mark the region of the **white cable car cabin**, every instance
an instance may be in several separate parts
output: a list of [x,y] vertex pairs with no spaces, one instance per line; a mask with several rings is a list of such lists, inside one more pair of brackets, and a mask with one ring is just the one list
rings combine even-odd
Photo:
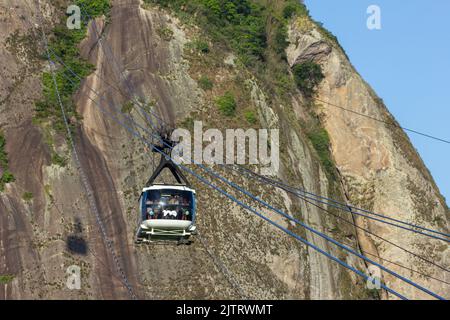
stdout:
[[[195,190],[191,188],[189,183],[177,166],[169,159],[162,155],[160,163],[142,191],[139,202],[140,206],[140,220],[136,237],[136,243],[145,243],[165,241],[176,241],[180,243],[190,244],[190,235],[195,235],[196,231],[195,223],[196,205]],[[164,168],[168,168],[179,184],[158,184],[154,182]],[[166,148],[159,148],[161,150]]]

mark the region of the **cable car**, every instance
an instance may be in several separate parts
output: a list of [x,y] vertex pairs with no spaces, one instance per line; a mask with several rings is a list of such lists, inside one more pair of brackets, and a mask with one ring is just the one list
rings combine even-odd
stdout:
[[[191,242],[190,237],[196,234],[195,220],[196,210],[196,194],[189,182],[175,163],[166,155],[170,154],[170,148],[165,146],[163,147],[154,147],[152,152],[161,152],[161,159],[159,164],[143,189],[139,201],[139,207],[140,213],[138,230],[136,236],[136,243],[148,243],[166,241],[175,241],[181,244],[188,244]],[[166,168],[170,170],[178,184],[155,183],[156,179],[161,173]],[[168,145],[173,146],[173,143],[169,141]]]

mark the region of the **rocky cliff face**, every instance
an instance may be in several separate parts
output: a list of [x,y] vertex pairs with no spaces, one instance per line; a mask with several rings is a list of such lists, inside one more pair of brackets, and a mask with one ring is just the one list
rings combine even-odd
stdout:
[[[430,174],[407,137],[389,113],[383,103],[353,68],[342,49],[332,40],[326,37],[320,28],[300,18],[290,24],[289,37],[288,60],[291,65],[312,59],[322,64],[326,77],[319,90],[316,110],[330,136],[332,153],[338,170],[347,201],[352,204],[372,210],[385,213],[390,217],[418,224],[444,232],[448,231],[449,211]],[[449,266],[449,247],[437,241],[421,238],[407,232],[357,218],[358,224],[366,226],[377,234],[392,240],[406,248],[415,248],[415,252],[424,256],[433,251],[433,260],[444,266]],[[401,261],[407,265],[415,266],[436,275],[449,276],[440,269],[427,266],[421,261],[378,240],[358,233],[359,241],[363,249],[377,252],[381,258]],[[409,287],[402,285],[390,276],[385,277],[386,282],[413,297],[420,298],[426,297]],[[444,296],[448,295],[448,289],[435,281],[428,281],[411,274],[411,278],[420,281]],[[383,122],[360,116],[356,113],[364,114]],[[347,111],[335,106],[343,106],[351,111]],[[401,272],[398,267],[392,266],[393,270]]]
[[[228,90],[243,92],[240,99],[257,111],[260,127],[280,128],[282,152],[278,178],[304,189],[448,233],[449,213],[430,175],[405,135],[400,130],[317,103],[312,111],[299,91],[292,90],[289,104],[264,90],[264,84],[247,69],[236,62],[233,52],[211,42],[209,56],[194,53],[189,45],[200,33],[199,28],[182,22],[172,13],[153,6],[145,6],[138,0],[114,1],[109,19],[99,18],[89,26],[87,36],[79,46],[83,56],[95,66],[95,72],[87,77],[74,97],[78,112],[82,117],[81,125],[74,132],[76,150],[94,198],[93,205],[89,203],[73,153],[63,137],[31,121],[35,101],[40,98],[41,72],[49,66],[33,54],[42,45],[37,31],[33,31],[25,21],[36,21],[35,1],[3,2],[1,9],[1,108],[0,123],[6,137],[10,169],[17,181],[7,184],[0,198],[0,274],[14,275],[12,280],[0,285],[0,298],[102,298],[125,299],[130,297],[119,267],[137,296],[142,299],[195,298],[254,298],[335,299],[372,297],[362,280],[333,262],[273,228],[191,177],[199,197],[198,227],[201,235],[191,246],[137,246],[133,243],[140,189],[151,174],[153,158],[147,147],[102,112],[93,101],[114,112],[134,97],[147,102],[170,124],[185,124],[194,118],[219,128],[243,125],[239,121],[222,119],[214,104],[214,97]],[[308,20],[293,19],[289,28],[288,61],[290,65],[313,59],[323,65],[326,77],[319,90],[320,99],[390,121],[394,121],[377,97],[354,70],[340,48]],[[447,274],[386,245],[287,193],[264,185],[259,186],[237,174],[214,168],[228,178],[308,224],[353,247],[445,279]],[[443,265],[449,265],[449,251],[447,246],[353,217],[357,223],[420,254],[433,253],[433,260]],[[307,137],[302,120],[315,114],[319,115],[321,122],[330,135],[332,156],[339,174],[333,177],[328,174]],[[366,265],[332,246],[324,240],[292,225],[272,212],[257,206],[262,212],[360,270],[365,270]],[[79,265],[82,271],[82,290],[66,289],[67,269],[70,265]],[[447,288],[412,273],[407,276],[445,296],[450,296]],[[50,137],[54,148],[71,156],[65,167],[52,162],[48,141]],[[383,274],[386,284],[412,297],[420,298],[424,296]],[[199,87],[197,79],[206,73],[215,83],[214,89],[205,91]],[[136,109],[128,113],[139,125],[146,126]],[[41,1],[41,6],[49,13],[62,9]],[[105,228],[106,240],[101,234],[95,210]],[[48,13],[44,19],[49,26],[57,22]],[[403,275],[405,270],[388,265]],[[216,183],[238,197],[221,182]],[[32,199],[23,195],[32,192]]]

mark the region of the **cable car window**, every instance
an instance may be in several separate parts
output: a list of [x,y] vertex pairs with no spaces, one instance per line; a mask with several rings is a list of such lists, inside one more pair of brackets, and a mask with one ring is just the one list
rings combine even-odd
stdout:
[[146,191],[145,198],[145,215],[144,219],[162,219],[185,220],[192,220],[194,207],[194,198],[191,191],[172,189],[162,189],[160,190],[152,190]]

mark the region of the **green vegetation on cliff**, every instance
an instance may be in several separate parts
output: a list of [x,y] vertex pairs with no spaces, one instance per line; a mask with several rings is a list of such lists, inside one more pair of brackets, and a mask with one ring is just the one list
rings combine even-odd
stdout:
[[[288,45],[287,25],[290,19],[295,16],[308,16],[308,11],[304,5],[295,0],[281,1],[275,5],[262,0],[143,0],[147,5],[158,5],[174,12],[185,22],[200,26],[213,42],[230,48],[237,54],[241,63],[251,68],[260,79],[266,82],[268,91],[282,95],[287,94],[296,85],[289,74],[289,67],[286,61],[285,49]],[[194,45],[201,53],[208,53],[210,49],[208,43],[203,40],[196,40]]]
[[[67,28],[65,19],[61,19],[61,23],[55,27],[49,40],[49,45],[51,58],[59,68],[55,71],[56,82],[63,105],[64,103],[68,118],[77,118],[75,107],[72,96],[79,87],[81,81],[71,73],[68,69],[63,66],[55,56],[55,54],[61,58],[66,65],[82,78],[90,74],[93,70],[93,66],[86,61],[81,57],[78,45],[83,40],[86,35],[87,27],[83,24],[80,29],[75,29],[71,30]],[[35,121],[40,123],[48,121],[57,132],[62,132],[64,125],[56,91],[51,72],[44,72],[42,76],[43,94],[43,98],[35,103]],[[75,4],[79,5],[84,19],[86,13],[91,17],[99,16],[103,14],[107,15],[110,8],[109,0],[96,0],[92,1],[82,0],[76,0]],[[46,58],[46,52],[42,56]],[[70,82],[67,78],[71,78]]]
[[0,131],[0,192],[4,190],[5,183],[9,183],[15,181],[13,174],[9,171],[8,160],[7,154],[5,149],[6,145],[6,140],[3,134]]
[[328,133],[325,129],[317,125],[316,127],[308,131],[307,135],[311,142],[318,155],[321,162],[326,172],[330,177],[334,177],[335,173],[334,165],[331,154],[330,149],[330,141]]
[[26,202],[31,202],[29,201],[33,200],[34,196],[33,193],[29,192],[24,192],[22,195],[22,199]]
[[216,99],[216,103],[220,111],[226,116],[230,117],[234,115],[237,105],[234,95],[230,92],[226,92],[225,94],[221,96]]
[[251,124],[256,124],[258,120],[257,121],[257,117],[254,111],[251,110],[247,110],[249,111],[244,112],[245,119]]
[[214,85],[213,83],[207,76],[203,75],[202,75],[198,81],[199,85],[202,89],[206,91],[206,90],[210,90],[212,89]]
[[96,17],[103,15],[107,16],[111,8],[110,0],[75,0],[74,3],[82,8],[82,14],[83,14],[87,13],[91,18]]
[[[241,63],[238,67],[243,66],[255,75],[264,91],[270,96],[272,105],[291,105],[293,95],[300,91],[306,99],[306,105],[312,105],[317,87],[324,78],[321,66],[313,61],[307,61],[296,65],[291,68],[287,62],[286,49],[289,45],[288,34],[288,27],[292,19],[307,21],[306,25],[317,25],[320,32],[323,32],[321,25],[312,21],[307,8],[296,0],[279,1],[275,4],[264,0],[143,0],[150,5],[158,5],[173,12],[184,22],[202,27],[201,36],[196,38],[191,45],[200,55],[195,59],[202,59],[202,65],[208,64],[208,68],[212,68],[215,64],[214,58],[209,56],[215,55],[225,47],[236,53]],[[214,101],[221,114],[225,115],[225,123],[236,125],[236,114],[242,115],[247,124],[256,124],[258,120],[255,113],[247,108],[246,103],[250,103],[248,94],[236,95],[238,91],[246,91],[239,84],[227,83],[215,83],[214,87],[222,87],[225,94],[216,97]],[[331,178],[335,177],[334,166],[330,150],[330,143],[328,135],[311,108],[307,108],[311,114],[302,125],[325,171]],[[207,76],[203,75],[198,80],[200,87],[206,90],[211,90],[212,84]],[[197,66],[197,70],[208,71]],[[327,34],[326,38],[334,38]],[[243,106],[243,111],[237,108]]]
[[13,281],[15,277],[14,275],[0,275],[0,284],[7,284]]
[[[43,130],[46,137],[45,141],[50,149],[52,165],[53,164],[63,167],[67,165],[67,159],[56,151],[54,144],[55,140],[53,136],[55,132],[60,133],[64,133],[64,123],[61,109],[59,103],[60,98],[65,110],[71,128],[72,130],[80,118],[76,111],[76,107],[73,99],[73,95],[79,88],[81,80],[72,73],[69,68],[82,79],[89,75],[95,69],[92,65],[82,58],[80,53],[79,46],[80,42],[84,39],[87,33],[87,28],[85,24],[82,24],[80,29],[67,29],[65,17],[61,17],[60,23],[56,25],[48,37],[48,43],[51,59],[55,63],[54,70],[56,84],[59,94],[59,98],[58,97],[51,71],[45,71],[42,75],[42,85],[43,89],[42,99],[35,102],[35,114],[33,122],[39,124]],[[83,20],[103,15],[108,16],[110,8],[110,0],[77,0],[73,3],[80,6]],[[41,58],[47,61],[47,52],[41,52]],[[62,60],[66,67],[61,63],[60,59]]]
[[[267,43],[265,28],[266,24],[266,8],[263,6],[248,0],[231,0],[227,1],[215,0],[144,0],[146,3],[155,4],[171,9],[175,11],[184,17],[196,17],[195,23],[203,27],[208,31],[211,37],[215,40],[224,40],[231,45],[232,49],[238,53],[243,63],[247,65],[252,65],[259,61],[264,61],[264,53]],[[208,52],[207,46],[202,46],[202,52]]]
[[53,152],[51,160],[52,160],[52,164],[54,164],[61,167],[65,167],[67,164],[67,159],[64,157],[55,152]]
[[300,4],[298,0],[288,0],[285,5],[282,11],[283,17],[285,19],[289,19],[293,17],[294,15],[301,16],[309,16],[309,12],[304,4]]
[[307,62],[296,64],[292,69],[295,81],[300,91],[308,98],[313,97],[316,91],[317,87],[324,78],[325,77],[323,73],[320,65],[312,61],[307,61]]

